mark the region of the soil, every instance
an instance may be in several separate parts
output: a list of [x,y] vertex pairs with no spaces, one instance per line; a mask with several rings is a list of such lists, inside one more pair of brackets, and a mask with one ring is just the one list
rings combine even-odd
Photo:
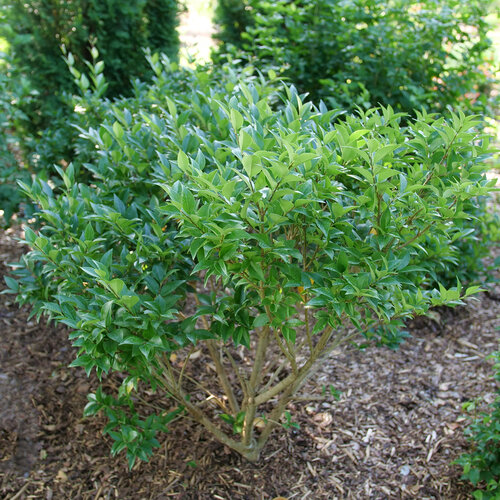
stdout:
[[[293,420],[300,428],[281,429],[274,433],[258,464],[249,463],[230,450],[214,441],[197,425],[186,419],[176,421],[149,463],[137,463],[130,472],[124,456],[109,457],[110,441],[101,432],[104,422],[102,418],[82,419],[87,392],[97,386],[97,380],[87,378],[83,370],[67,367],[75,355],[64,328],[30,319],[28,308],[19,309],[11,295],[0,296],[0,499],[123,499],[276,499],[442,499],[457,500],[471,498],[471,486],[460,480],[460,468],[450,463],[470,448],[462,433],[468,422],[461,406],[466,401],[483,396],[485,404],[493,400],[496,390],[488,355],[498,348],[500,302],[494,293],[482,294],[462,308],[438,310],[433,317],[415,320],[409,326],[411,337],[396,351],[378,348],[362,350],[351,347],[334,352],[303,392],[320,394],[322,387],[332,385],[342,393],[339,402],[332,399],[298,402],[289,408]],[[0,274],[7,273],[6,263],[16,260],[22,250],[16,240],[16,229],[0,234]]]

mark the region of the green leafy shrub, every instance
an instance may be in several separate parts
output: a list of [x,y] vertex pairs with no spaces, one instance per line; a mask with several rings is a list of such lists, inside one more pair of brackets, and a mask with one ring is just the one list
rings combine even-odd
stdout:
[[[473,449],[471,453],[464,454],[455,462],[463,467],[463,479],[467,479],[476,487],[483,486],[472,494],[476,500],[495,500],[500,498],[500,390],[497,390],[497,396],[488,413],[482,413],[479,417],[475,417],[471,426],[466,430],[466,434],[472,443]],[[500,352],[496,352],[492,356],[496,361],[495,368],[495,379],[500,382]],[[475,410],[475,403],[468,403],[465,407],[470,411]]]
[[[333,106],[345,109],[360,105],[365,108],[380,104],[410,113],[423,107],[428,111],[443,111],[447,106],[482,109],[486,106],[489,79],[484,57],[491,42],[487,38],[488,27],[484,19],[489,3],[476,0],[469,2],[457,0],[412,2],[408,0],[392,0],[381,2],[374,0],[328,0],[302,1],[282,0],[271,2],[264,0],[252,0],[244,10],[235,10],[235,2],[220,3],[219,9],[225,10],[225,17],[220,12],[217,18],[221,32],[220,38],[225,42],[218,52],[230,51],[229,42],[256,59],[260,63],[283,68],[283,74],[303,92],[308,92],[314,100],[325,99]],[[246,31],[241,33],[242,24],[246,24]]]
[[[40,230],[26,229],[25,240],[31,248],[6,282],[21,304],[32,303],[34,315],[46,314],[71,328],[70,337],[79,354],[73,364],[101,376],[116,371],[123,375],[117,395],[100,390],[89,396],[86,416],[102,411],[110,420],[104,431],[114,440],[112,453],[126,450],[130,465],[138,458],[146,460],[158,443],[156,434],[181,413],[190,416],[216,438],[250,460],[256,460],[270,435],[285,414],[285,426],[293,425],[285,409],[333,348],[356,340],[395,347],[401,340],[403,320],[427,312],[432,305],[458,304],[478,288],[435,288],[425,246],[438,239],[440,247],[467,234],[455,223],[468,216],[462,210],[473,198],[486,195],[493,183],[486,179],[482,160],[488,149],[487,140],[473,131],[478,122],[459,113],[449,121],[422,113],[402,126],[402,115],[387,107],[345,117],[302,100],[295,90],[257,77],[248,81],[202,69],[169,71],[154,57],[155,84],[143,87],[139,96],[112,102],[101,124],[80,132],[97,156],[78,173],[72,165],[60,170],[61,183],[55,188],[39,178],[22,190],[39,206]],[[198,349],[209,355],[219,383],[201,378],[189,368]],[[156,391],[160,401],[144,411],[143,392]],[[242,358],[232,346],[243,346],[245,354]]]

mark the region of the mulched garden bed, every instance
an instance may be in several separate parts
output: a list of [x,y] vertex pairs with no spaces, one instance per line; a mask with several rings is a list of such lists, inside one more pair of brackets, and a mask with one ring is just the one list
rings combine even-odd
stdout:
[[[83,370],[67,368],[74,354],[65,329],[28,319],[28,311],[19,309],[11,295],[0,296],[0,498],[17,499],[228,499],[272,499],[280,496],[289,499],[465,499],[471,497],[471,486],[460,481],[460,468],[449,464],[469,447],[462,434],[467,422],[461,408],[462,402],[482,396],[488,401],[494,400],[495,388],[488,355],[497,349],[500,302],[494,295],[483,294],[465,307],[439,310],[433,319],[420,318],[408,325],[412,336],[396,351],[374,347],[361,352],[353,347],[334,352],[303,392],[319,395],[322,387],[332,385],[342,393],[339,402],[332,399],[299,402],[289,409],[294,422],[300,425],[275,432],[258,464],[251,464],[210,438],[202,428],[186,419],[174,423],[150,463],[139,463],[129,472],[124,455],[109,457],[110,441],[101,434],[104,419],[82,419],[87,392],[98,385],[94,378],[87,379]],[[13,262],[21,253],[14,230],[0,233],[0,273],[7,273],[6,262]]]

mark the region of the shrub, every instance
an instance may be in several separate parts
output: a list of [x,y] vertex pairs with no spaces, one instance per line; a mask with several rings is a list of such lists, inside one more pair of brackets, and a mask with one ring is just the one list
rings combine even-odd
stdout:
[[[463,478],[468,480],[476,487],[483,486],[472,494],[477,500],[498,499],[500,495],[500,390],[497,390],[497,396],[488,413],[482,413],[479,417],[475,417],[472,424],[466,429],[466,434],[472,443],[473,449],[470,453],[463,455],[455,462],[463,467]],[[500,382],[500,352],[495,352],[492,356],[496,361],[495,368],[495,379]],[[467,403],[464,407],[470,411],[475,410],[475,403]]]
[[[342,108],[367,107],[381,104],[412,113],[414,109],[424,108],[428,111],[442,111],[448,106],[467,108],[484,109],[487,99],[488,73],[484,57],[491,42],[487,39],[488,26],[483,18],[491,2],[449,0],[442,2],[427,0],[417,3],[406,0],[392,0],[381,2],[374,0],[322,0],[280,1],[252,0],[234,21],[235,2],[221,3],[219,7],[226,13],[217,17],[221,32],[220,38],[227,43],[221,47],[220,52],[230,51],[229,42],[255,58],[259,63],[283,68],[283,76],[288,78],[303,92],[308,92],[314,100],[327,99],[333,106]],[[246,32],[241,33],[241,24],[246,24]]]
[[[246,81],[200,69],[170,74],[154,57],[155,85],[143,87],[139,99],[123,99],[112,104],[102,123],[81,133],[98,155],[78,176],[72,165],[60,170],[61,185],[55,189],[39,178],[22,189],[39,207],[40,230],[25,229],[26,243],[31,247],[6,282],[21,304],[33,303],[33,314],[46,314],[71,328],[70,337],[79,354],[73,364],[101,377],[116,370],[124,377],[117,394],[107,394],[102,388],[90,395],[85,415],[103,411],[110,421],[105,430],[113,440],[113,454],[126,449],[130,465],[137,457],[146,460],[158,443],[156,434],[181,412],[191,417],[222,443],[255,461],[288,405],[333,348],[357,340],[396,347],[403,337],[399,329],[406,318],[425,313],[434,305],[457,304],[477,290],[432,286],[432,267],[424,248],[431,238],[442,246],[467,234],[454,224],[466,216],[462,208],[474,198],[485,195],[494,183],[486,180],[482,160],[489,146],[473,129],[478,121],[457,113],[450,122],[423,113],[403,127],[400,115],[388,107],[344,117],[302,100],[293,87],[278,88],[261,78]],[[218,377],[219,387],[207,386],[189,366],[197,349],[208,354]],[[154,390],[162,401],[144,410],[142,394]],[[205,407],[207,390],[216,408]],[[246,354],[241,358],[232,346],[242,346]]]

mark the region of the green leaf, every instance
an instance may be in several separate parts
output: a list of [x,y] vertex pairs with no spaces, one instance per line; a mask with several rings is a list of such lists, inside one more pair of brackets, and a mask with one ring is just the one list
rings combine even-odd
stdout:
[[26,241],[29,243],[33,244],[37,237],[36,233],[31,229],[31,228],[27,227],[24,232]]
[[95,237],[95,234],[92,226],[89,222],[86,227],[84,232],[84,236],[86,241],[93,241]]
[[181,204],[182,202],[183,187],[181,182],[180,181],[176,181],[168,191],[170,197],[172,201]]
[[242,150],[244,150],[250,147],[253,143],[254,142],[252,137],[245,130],[241,130],[239,134],[239,145]]
[[268,314],[261,314],[255,318],[253,323],[253,327],[255,328],[259,328],[269,323],[269,319],[267,315]]
[[349,263],[347,255],[345,251],[341,251],[338,256],[336,265],[337,269],[340,273],[344,273],[347,270]]
[[315,334],[322,332],[327,325],[328,323],[328,317],[320,317],[317,321],[313,328],[312,333]]
[[124,131],[122,127],[119,122],[115,121],[112,126],[114,134],[117,139],[118,140],[122,139],[123,135],[124,135]]
[[377,180],[378,182],[382,182],[393,176],[398,175],[401,173],[399,171],[394,169],[387,168],[378,172],[377,176]]
[[230,111],[230,119],[232,126],[233,124],[234,129],[238,131],[242,126],[244,121],[243,117],[240,112],[233,108]]
[[144,339],[134,335],[127,335],[120,343],[120,345],[134,345],[139,346],[144,344]]
[[19,286],[18,282],[14,279],[8,276],[4,276],[4,279],[8,287],[10,292],[12,292],[17,293],[19,289]]
[[194,197],[190,190],[187,188],[183,188],[182,193],[181,203],[183,211],[187,214],[190,215],[194,214],[196,210],[196,202]]
[[180,169],[184,172],[190,172],[190,162],[188,157],[184,151],[180,150],[179,149],[177,160],[178,165]]
[[250,338],[248,330],[244,327],[243,326],[239,326],[234,330],[233,337],[234,342],[236,346],[241,345],[242,345],[248,348],[250,347]]
[[297,165],[304,163],[313,159],[318,158],[318,154],[316,153],[302,153],[293,157],[293,162],[296,166]]
[[[374,158],[373,160],[375,164],[382,160],[392,153],[393,151],[399,147],[399,145],[395,144],[394,145],[390,145],[384,146],[376,151],[374,154]],[[400,172],[394,171],[398,174]]]
[[123,303],[127,309],[132,310],[135,305],[140,301],[139,297],[135,295],[125,295],[121,297],[121,303]]
[[125,285],[125,283],[120,279],[115,278],[108,283],[109,288],[112,290],[115,295],[119,297]]

